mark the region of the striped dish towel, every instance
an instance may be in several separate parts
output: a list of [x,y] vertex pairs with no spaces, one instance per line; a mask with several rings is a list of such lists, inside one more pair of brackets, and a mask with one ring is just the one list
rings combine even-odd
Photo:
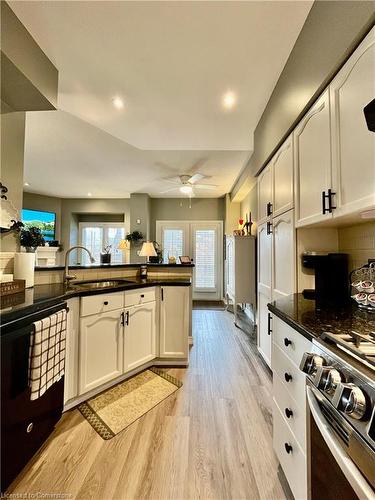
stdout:
[[30,337],[29,364],[29,385],[31,389],[31,400],[35,400],[42,396],[50,386],[59,381],[64,374],[65,360],[66,327],[67,321],[67,311],[64,309],[38,321],[34,322],[34,327]]

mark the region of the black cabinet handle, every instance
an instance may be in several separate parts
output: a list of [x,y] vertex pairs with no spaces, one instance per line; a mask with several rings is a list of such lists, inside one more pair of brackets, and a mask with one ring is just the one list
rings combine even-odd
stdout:
[[272,224],[269,220],[267,223],[267,232],[266,230],[267,235],[273,234],[272,233]]
[[327,195],[324,190],[322,193],[322,214],[325,215],[328,211],[329,213],[329,208],[326,207],[326,198],[328,198],[328,195]]
[[267,205],[267,211],[266,209],[267,216],[268,216],[272,215],[273,211],[273,206],[271,202],[268,202]]
[[164,292],[162,287],[161,289],[161,299],[163,302],[164,298]]
[[292,341],[286,337],[284,339],[284,345],[287,347],[292,344]]
[[285,445],[284,443],[285,449],[287,453],[288,454],[292,453],[293,449],[293,448],[289,443],[285,443]]
[[124,326],[125,322],[124,312],[121,312],[121,316],[120,314],[121,320],[121,326]]
[[329,187],[327,196],[328,198],[328,209],[329,213],[332,213],[333,210],[337,208],[337,207],[333,205],[333,196],[337,194],[334,192],[333,192]]
[[268,322],[267,331],[268,335],[271,335],[272,331],[271,325],[272,317],[271,313],[268,313]]
[[129,323],[129,311],[127,311],[126,314],[126,319],[125,323],[128,327]]
[[286,372],[285,372],[284,376],[287,383],[288,382],[292,381],[293,378],[292,375]]
[[104,301],[104,305],[108,305],[108,301]]
[[291,409],[287,408],[285,408],[285,414],[288,419],[292,417],[293,417],[293,411]]

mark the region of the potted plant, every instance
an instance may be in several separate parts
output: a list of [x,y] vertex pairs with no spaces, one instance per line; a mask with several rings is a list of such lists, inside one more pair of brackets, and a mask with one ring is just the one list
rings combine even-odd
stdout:
[[45,241],[40,229],[36,227],[31,227],[27,229],[22,228],[20,232],[20,242],[21,246],[25,247],[26,251],[30,253],[35,253],[37,247],[45,245]]
[[143,240],[143,235],[141,232],[137,231],[130,232],[132,233],[127,234],[126,239],[128,241],[131,243],[138,244]]
[[112,245],[107,245],[103,250],[100,255],[100,260],[101,264],[110,264],[111,262],[111,253]]

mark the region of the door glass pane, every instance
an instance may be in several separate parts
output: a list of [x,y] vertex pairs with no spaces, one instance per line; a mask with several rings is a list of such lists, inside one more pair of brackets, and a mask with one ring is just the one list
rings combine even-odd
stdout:
[[164,229],[163,234],[163,259],[166,264],[170,256],[175,256],[178,262],[178,257],[183,255],[183,229]]
[[123,263],[123,251],[118,249],[119,244],[121,239],[124,239],[125,235],[125,229],[122,227],[109,227],[107,230],[106,244],[111,246],[111,255],[112,253],[111,262],[114,263]]
[[195,230],[195,288],[210,289],[215,289],[216,285],[216,231],[212,229],[206,230]]
[[[82,230],[82,245],[88,249],[92,254],[95,259],[95,264],[100,264],[100,253],[103,247],[103,232],[102,228],[98,227],[84,227]],[[81,253],[81,261],[82,265],[89,265],[90,261],[87,252],[83,251]]]

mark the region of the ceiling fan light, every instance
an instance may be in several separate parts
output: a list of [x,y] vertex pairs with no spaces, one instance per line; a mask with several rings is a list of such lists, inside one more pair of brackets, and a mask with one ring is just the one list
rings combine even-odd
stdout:
[[180,187],[180,192],[184,194],[191,194],[193,190],[191,186],[185,185],[184,185]]

